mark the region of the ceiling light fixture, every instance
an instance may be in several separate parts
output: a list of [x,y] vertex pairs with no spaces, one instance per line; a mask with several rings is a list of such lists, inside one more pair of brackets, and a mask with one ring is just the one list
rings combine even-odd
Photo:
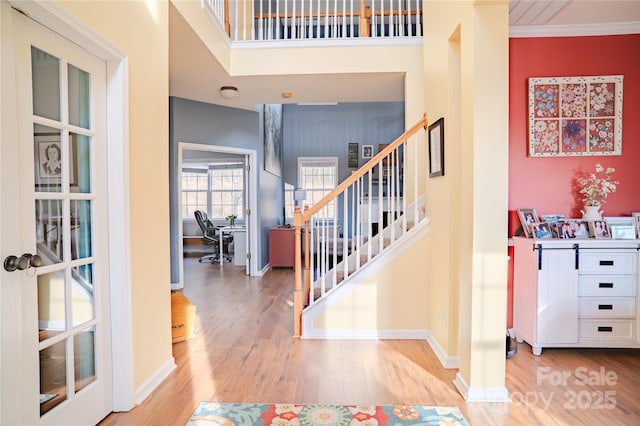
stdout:
[[233,99],[237,97],[238,95],[238,90],[236,87],[232,86],[221,86],[219,90],[221,96],[227,99]]
[[292,93],[290,92],[284,92],[281,94],[282,98],[287,99],[292,97]]

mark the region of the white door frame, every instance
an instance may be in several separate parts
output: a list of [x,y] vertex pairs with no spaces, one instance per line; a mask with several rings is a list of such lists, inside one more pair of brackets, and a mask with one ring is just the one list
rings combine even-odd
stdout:
[[[118,355],[112,358],[113,384],[113,411],[128,411],[135,405],[133,364],[130,247],[129,163],[128,82],[128,60],[125,53],[57,3],[49,1],[20,1],[8,0],[11,5],[27,14],[31,18],[89,51],[107,63],[107,105],[108,193],[109,203],[108,210],[109,234],[109,278],[111,305],[111,329],[113,353]],[[6,33],[3,28],[3,40]]]
[[[178,191],[177,195],[179,202],[179,207],[180,217],[178,221],[178,254],[183,254],[183,221],[181,216],[182,206],[181,196],[182,190],[182,183],[180,178],[182,166],[183,150],[193,150],[243,155],[248,157],[248,162],[250,169],[249,185],[245,190],[247,197],[247,204],[251,211],[248,222],[247,230],[247,234],[249,238],[249,252],[251,255],[249,261],[249,273],[252,277],[261,275],[257,265],[257,237],[258,233],[257,212],[257,170],[256,166],[257,162],[257,154],[256,150],[186,142],[178,142],[178,158],[176,178],[178,182]],[[180,260],[178,271],[178,283],[172,283],[172,290],[177,290],[184,287],[184,262]]]

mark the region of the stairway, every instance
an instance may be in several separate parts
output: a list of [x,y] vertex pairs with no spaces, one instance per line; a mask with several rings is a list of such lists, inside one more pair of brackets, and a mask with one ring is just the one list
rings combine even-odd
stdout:
[[[425,194],[420,192],[421,182],[426,176],[425,167],[420,168],[418,152],[426,152],[428,123],[426,113],[423,118],[382,150],[358,170],[354,172],[321,200],[303,211],[296,207],[293,224],[296,237],[294,276],[294,337],[302,336],[303,317],[313,310],[317,314],[319,305],[329,297],[336,298],[333,294],[374,269],[384,264],[383,259],[397,255],[399,249],[407,242],[427,231],[428,223],[425,213]],[[404,174],[411,170],[410,182]]]

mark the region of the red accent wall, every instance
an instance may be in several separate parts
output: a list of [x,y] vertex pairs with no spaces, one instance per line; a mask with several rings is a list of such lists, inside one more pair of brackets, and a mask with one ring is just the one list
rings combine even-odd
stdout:
[[[597,163],[617,169],[613,177],[620,182],[616,193],[610,195],[603,206],[604,216],[628,216],[633,211],[640,211],[640,34],[627,35],[576,37],[530,38],[511,38],[509,44],[509,103],[509,211],[519,208],[535,208],[538,214],[564,214],[566,218],[581,217],[582,202],[575,184],[577,174],[592,172]],[[595,75],[623,75],[623,115],[622,156],[610,156],[546,158],[527,156],[528,136],[528,77],[566,77]],[[512,275],[509,281],[509,304],[512,298]],[[507,324],[510,328],[512,321],[511,310],[509,306]],[[516,230],[511,228],[510,235]]]

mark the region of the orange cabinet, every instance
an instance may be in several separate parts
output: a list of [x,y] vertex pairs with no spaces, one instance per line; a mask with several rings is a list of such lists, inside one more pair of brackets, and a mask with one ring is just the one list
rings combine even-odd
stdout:
[[269,262],[271,267],[294,267],[295,249],[295,236],[293,228],[283,227],[271,228],[269,231]]

